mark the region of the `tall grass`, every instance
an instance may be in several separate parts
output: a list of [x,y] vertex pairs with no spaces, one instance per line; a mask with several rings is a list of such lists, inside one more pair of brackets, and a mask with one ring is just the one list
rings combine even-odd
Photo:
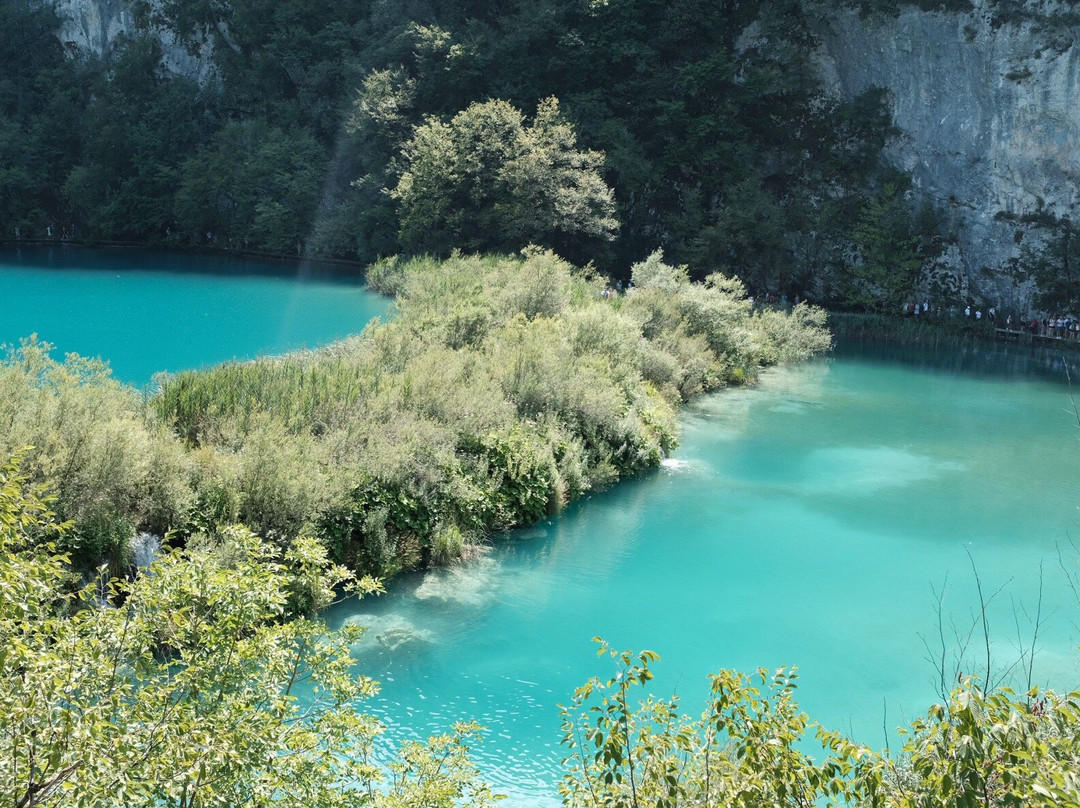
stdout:
[[[539,520],[589,490],[656,465],[677,444],[677,407],[692,396],[728,383],[752,380],[759,366],[802,358],[829,346],[821,312],[802,306],[793,314],[753,311],[740,284],[718,276],[696,285],[656,255],[635,269],[637,288],[631,296],[604,298],[602,283],[546,251],[531,250],[518,257],[455,256],[446,261],[391,259],[371,268],[369,283],[397,295],[398,318],[326,351],[224,366],[165,379],[153,405],[157,416],[171,425],[189,446],[242,457],[258,454],[257,468],[235,477],[242,503],[252,501],[252,487],[269,475],[280,481],[274,499],[311,503],[305,520],[262,502],[258,510],[240,505],[240,516],[274,536],[305,529],[315,532],[341,561],[372,572],[446,559],[449,547],[462,546],[489,532]],[[282,448],[275,459],[257,451],[272,427]],[[323,483],[313,483],[314,469],[327,470]],[[289,495],[289,479],[306,493]]]
[[[1,370],[0,389],[11,388],[10,401],[36,400],[36,427],[10,430],[10,439],[36,443],[47,434],[39,475],[63,490],[64,514],[83,520],[104,536],[170,528],[178,539],[241,521],[285,547],[299,535],[314,535],[342,562],[364,572],[387,574],[406,567],[446,562],[491,532],[540,520],[590,490],[656,465],[677,444],[677,412],[682,402],[708,389],[753,380],[759,366],[807,357],[831,344],[822,312],[800,305],[792,314],[753,310],[740,283],[717,275],[698,285],[656,255],[634,269],[636,289],[631,295],[607,298],[603,283],[546,251],[530,250],[518,257],[456,256],[441,262],[426,258],[381,262],[368,275],[375,285],[396,292],[399,316],[329,348],[163,377],[158,392],[146,403],[98,370],[60,364],[43,374],[37,348],[28,345]],[[97,476],[107,474],[107,447],[96,436],[109,434],[120,485],[105,485],[95,494],[89,479],[57,460],[91,445]],[[65,411],[85,413],[53,435],[47,411],[65,396],[79,402]]]

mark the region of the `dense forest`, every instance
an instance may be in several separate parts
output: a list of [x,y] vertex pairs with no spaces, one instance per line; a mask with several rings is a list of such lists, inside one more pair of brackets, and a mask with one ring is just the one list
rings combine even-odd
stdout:
[[[658,249],[698,279],[714,271],[737,274],[755,294],[794,294],[837,305],[871,308],[915,289],[922,268],[943,246],[939,215],[909,194],[906,179],[881,162],[881,148],[891,132],[881,93],[871,90],[848,104],[826,95],[812,65],[820,5],[812,0],[573,2],[334,2],[207,1],[134,4],[146,33],[123,38],[103,57],[67,53],[55,35],[61,21],[45,4],[19,2],[0,5],[0,56],[7,68],[0,82],[0,232],[3,238],[76,239],[342,257],[365,263],[390,255],[517,250],[531,242],[625,279],[630,265]],[[194,50],[210,46],[214,67],[202,83],[166,72],[156,30],[172,30]],[[865,13],[879,13],[882,3],[863,3]]]

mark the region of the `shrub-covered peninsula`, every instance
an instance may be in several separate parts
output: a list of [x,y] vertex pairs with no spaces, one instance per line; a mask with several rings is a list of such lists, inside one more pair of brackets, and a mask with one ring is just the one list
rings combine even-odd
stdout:
[[153,393],[145,395],[114,380],[103,363],[72,356],[60,363],[36,340],[9,350],[0,367],[0,455],[23,452],[22,473],[54,490],[59,517],[73,522],[63,549],[84,569],[108,562],[114,573],[125,573],[140,546],[161,536],[176,544],[244,522],[284,552],[300,537],[318,540],[333,560],[361,573],[380,575],[456,559],[494,532],[538,521],[589,491],[655,466],[678,442],[678,407],[697,394],[733,383],[752,382],[759,367],[808,358],[831,345],[822,311],[803,304],[789,311],[756,307],[739,281],[716,274],[697,284],[657,253],[635,267],[626,294],[609,290],[604,280],[544,250],[530,249],[517,256],[462,256],[384,260],[370,269],[369,284],[396,297],[398,313],[388,322],[374,322],[362,334],[322,349],[160,377]]

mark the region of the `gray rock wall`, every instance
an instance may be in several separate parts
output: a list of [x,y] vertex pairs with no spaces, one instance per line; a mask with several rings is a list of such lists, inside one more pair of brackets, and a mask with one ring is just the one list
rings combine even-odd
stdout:
[[[56,7],[63,22],[58,36],[72,52],[99,54],[108,53],[119,37],[138,32],[138,22],[132,8],[132,0],[57,0]],[[148,22],[149,31],[162,43],[162,59],[164,68],[172,74],[186,76],[204,83],[214,75],[212,46],[208,38],[192,47],[179,41],[171,30]],[[150,0],[151,16],[155,2]]]
[[[888,158],[898,167],[911,173],[916,188],[949,214],[960,238],[952,257],[973,295],[1001,305],[1025,307],[1030,289],[1020,288],[999,270],[1021,250],[1017,239],[1039,240],[1039,232],[1020,219],[1042,211],[1057,216],[1072,215],[1080,198],[1080,54],[1075,41],[1080,31],[1057,20],[1029,19],[1001,24],[993,18],[992,0],[977,0],[972,13],[928,13],[909,8],[896,17],[859,18],[855,12],[832,12],[821,32],[820,70],[832,92],[851,98],[872,85],[888,89],[895,124],[900,131],[888,148]],[[1033,0],[1029,5],[1052,13],[1053,7]]]

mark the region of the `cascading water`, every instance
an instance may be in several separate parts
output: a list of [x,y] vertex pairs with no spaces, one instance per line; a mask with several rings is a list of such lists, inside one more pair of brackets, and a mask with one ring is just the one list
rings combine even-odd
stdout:
[[144,571],[158,558],[162,545],[161,537],[148,532],[138,532],[131,543],[132,563],[140,572]]

